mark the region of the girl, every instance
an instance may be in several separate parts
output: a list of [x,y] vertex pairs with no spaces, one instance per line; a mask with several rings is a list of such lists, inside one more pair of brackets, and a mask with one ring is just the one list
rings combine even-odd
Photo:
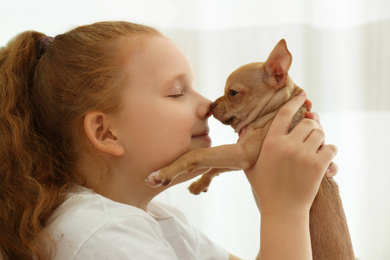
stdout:
[[[191,150],[210,146],[207,123],[210,101],[198,94],[192,87],[193,76],[186,58],[171,41],[153,28],[126,22],[102,22],[80,27],[53,38],[37,32],[23,32],[0,51],[0,157],[2,161],[0,168],[0,257],[4,259],[238,259],[209,240],[200,232],[190,226],[179,211],[151,200],[167,187],[151,188],[143,181],[149,174],[172,162],[181,155]],[[303,120],[291,133],[287,134],[292,117],[305,100],[303,93],[285,105],[277,115],[266,139],[256,165],[245,171],[261,210],[261,249],[259,255],[263,259],[311,259],[309,227],[309,210],[325,171],[330,177],[338,171],[329,166],[336,153],[335,146],[323,144],[324,136],[315,114],[310,114],[311,119]],[[185,181],[201,173],[196,172],[175,179],[174,184]]]

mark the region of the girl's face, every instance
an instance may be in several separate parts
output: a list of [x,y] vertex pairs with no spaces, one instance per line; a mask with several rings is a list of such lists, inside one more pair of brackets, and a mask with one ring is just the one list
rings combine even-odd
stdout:
[[144,175],[155,171],[174,161],[181,155],[193,149],[210,147],[211,141],[208,135],[209,130],[207,120],[210,115],[209,108],[210,102],[195,91],[193,87],[193,75],[187,60],[180,50],[168,39],[158,36],[147,36],[142,39],[142,48],[129,58],[130,62],[125,66],[128,74],[127,82],[124,88],[123,97],[124,104],[122,109],[119,113],[119,129],[125,148],[126,163],[131,169]]

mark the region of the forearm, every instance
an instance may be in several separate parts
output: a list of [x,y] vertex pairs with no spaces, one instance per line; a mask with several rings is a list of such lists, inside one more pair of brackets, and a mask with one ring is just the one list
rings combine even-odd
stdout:
[[309,213],[298,214],[289,214],[274,216],[262,216],[261,221],[261,234],[260,251],[257,259],[265,260],[272,259],[270,260],[279,259],[295,259],[299,260],[312,259],[311,243],[310,239],[309,222]]

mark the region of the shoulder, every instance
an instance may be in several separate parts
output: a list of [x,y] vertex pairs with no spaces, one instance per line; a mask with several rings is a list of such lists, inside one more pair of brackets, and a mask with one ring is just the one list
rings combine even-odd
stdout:
[[154,217],[157,220],[163,231],[163,235],[175,252],[179,259],[195,259],[199,260],[222,259],[228,259],[229,255],[227,251],[212,241],[199,230],[191,225],[187,220],[184,214],[176,208],[170,205],[159,202],[149,204],[149,211]]
[[149,213],[157,219],[162,218],[173,217],[179,221],[189,225],[188,221],[186,217],[183,212],[182,212],[177,208],[171,205],[158,201],[153,200],[148,206],[148,209]]
[[112,201],[97,194],[87,189],[83,189],[70,195],[66,201],[60,207],[53,217],[53,220],[49,226],[48,229],[56,245],[56,259],[91,259],[95,256],[99,258],[104,254],[122,260],[124,255],[136,255],[139,250],[149,252],[144,246],[152,244],[157,248],[161,247],[161,251],[167,251],[166,254],[174,253],[166,243],[160,227],[156,220],[146,212],[138,208]]
[[149,205],[147,212],[132,206],[115,202],[86,189],[84,189],[70,195],[56,212],[48,229],[56,245],[56,252],[55,259],[111,259],[202,259],[228,259],[227,252],[213,243],[198,230],[190,225],[182,212],[171,206],[163,203],[152,201]]
[[155,220],[151,216],[141,209],[129,205],[116,202],[97,194],[91,190],[85,188],[81,188],[76,192],[71,193],[60,207],[56,211],[53,215],[51,225],[54,226],[68,226],[73,227],[79,223],[81,223],[79,228],[84,230],[88,229],[92,226],[100,226],[109,221],[113,221],[128,217],[136,219],[143,219],[148,222],[156,224]]
[[103,256],[107,256],[111,259],[176,259],[176,255],[170,244],[166,241],[163,233],[161,229],[158,225],[155,225],[143,217],[137,216],[127,216],[113,220],[107,221],[100,228],[96,230],[87,238],[79,249],[75,258],[78,259],[98,259]]

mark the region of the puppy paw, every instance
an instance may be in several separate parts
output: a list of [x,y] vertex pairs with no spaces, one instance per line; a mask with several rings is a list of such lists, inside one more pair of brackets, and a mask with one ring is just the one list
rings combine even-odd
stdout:
[[149,186],[153,187],[166,186],[170,184],[171,182],[171,180],[170,179],[166,179],[161,177],[160,171],[156,171],[149,175],[148,178],[145,179],[145,181]]
[[207,186],[203,185],[203,183],[199,181],[195,181],[197,182],[193,182],[188,188],[191,193],[195,195],[199,195],[202,192],[207,192],[208,190],[208,184]]

